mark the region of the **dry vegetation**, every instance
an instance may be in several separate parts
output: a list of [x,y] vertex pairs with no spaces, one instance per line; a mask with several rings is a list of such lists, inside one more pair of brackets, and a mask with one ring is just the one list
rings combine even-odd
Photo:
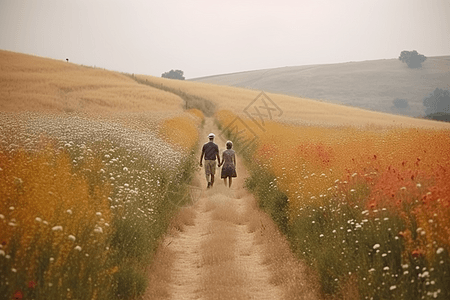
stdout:
[[[267,93],[268,97],[282,109],[283,113],[280,117],[272,116],[275,121],[291,124],[314,126],[355,126],[364,127],[368,126],[397,127],[445,128],[450,128],[450,124],[445,123],[388,114],[379,112],[375,112],[357,108],[322,102],[314,100],[271,93]],[[234,113],[242,116],[244,110],[261,92],[240,88],[216,85],[197,82],[181,81],[155,77],[138,75],[138,78],[157,84],[180,90],[186,93],[201,97],[209,100],[216,104],[218,110],[229,110]],[[254,114],[253,106],[248,111]]]
[[[299,257],[308,261],[312,267],[319,271],[323,292],[349,298],[349,286],[353,287],[351,294],[358,299],[384,299],[390,297],[397,299],[449,298],[450,292],[449,287],[450,263],[449,255],[450,217],[449,202],[450,130],[372,126],[362,128],[346,127],[291,126],[266,121],[264,133],[260,133],[254,147],[242,153],[247,157],[252,175],[247,182],[248,188],[258,195],[260,206],[269,213],[289,239],[292,247]],[[222,111],[217,114],[219,122],[226,125],[234,119],[235,115],[228,111]],[[244,120],[256,131],[256,126],[249,120]]]
[[[197,110],[182,112],[183,100],[174,94],[138,83],[130,76],[47,59],[0,51],[0,231],[0,296],[6,299],[13,297],[99,299],[130,298],[142,296],[146,285],[144,261],[151,262],[154,255],[162,260],[165,254],[154,252],[178,208],[171,204],[186,193],[186,183],[192,179],[195,159],[192,154],[198,140],[198,127],[202,124],[203,114]],[[307,261],[320,279],[323,292],[346,298],[351,292],[356,298],[375,299],[449,298],[449,218],[450,124],[390,115],[281,95],[267,94],[283,111],[282,117],[266,123],[264,132],[246,120],[258,133],[258,144],[240,154],[249,164],[250,176],[246,184],[258,197],[258,203],[277,224],[278,228],[270,228],[270,222],[262,215],[237,211],[222,200],[205,204],[204,208],[211,216],[210,236],[202,244],[206,251],[200,262],[210,269],[204,280],[211,298],[232,298],[245,291],[245,274],[229,256],[240,240],[222,230],[246,224],[249,231],[264,238],[260,242],[268,249],[264,261],[273,272],[272,283],[289,291],[289,298],[295,298],[306,291],[295,279],[305,275],[305,270],[291,255],[279,232],[286,234],[297,257]],[[141,80],[213,102],[221,110],[216,116],[222,127],[226,127],[260,92],[228,87],[142,76],[136,76]],[[166,282],[170,276],[165,265],[156,265],[156,282]],[[192,224],[195,212],[183,210],[177,228]],[[161,289],[155,292],[163,297],[169,295],[168,290]],[[242,249],[242,256],[249,255],[252,250]],[[236,286],[236,291],[226,290],[225,286]],[[100,113],[102,118],[91,118]]]
[[133,299],[140,296],[146,289],[146,267],[151,263],[160,239],[178,208],[168,200],[182,204],[186,183],[190,181],[193,165],[192,149],[197,145],[199,127],[203,119],[202,113],[195,110],[183,113],[181,97],[140,84],[126,76],[112,72],[84,67],[58,61],[1,51],[0,60],[0,208],[0,299]]
[[182,99],[175,95],[155,88],[139,84],[128,76],[118,73],[100,69],[90,68],[61,61],[37,57],[0,50],[0,111],[15,112],[31,111],[38,112],[80,112],[98,115],[111,113],[168,111],[172,113],[173,111],[182,112]]
[[[430,297],[444,299],[449,296],[448,284],[449,268],[448,249],[449,224],[448,203],[449,133],[450,124],[392,115],[275,94],[267,94],[283,111],[283,116],[266,121],[262,130],[246,117],[243,111],[260,92],[198,83],[171,81],[150,77],[144,77],[149,81],[175,88],[213,101],[219,109],[216,117],[223,129],[238,116],[258,135],[254,148],[241,152],[250,164],[251,177],[247,183],[248,188],[259,196],[259,204],[272,218],[287,236],[298,257],[307,261],[318,273],[324,293],[346,298],[374,299],[394,296],[399,299]],[[253,138],[247,130],[241,137]],[[236,141],[238,137],[229,132],[229,138]]]

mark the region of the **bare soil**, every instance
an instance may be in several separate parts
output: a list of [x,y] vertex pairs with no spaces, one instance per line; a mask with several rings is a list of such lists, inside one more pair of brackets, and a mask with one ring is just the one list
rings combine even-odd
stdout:
[[[203,169],[198,169],[194,185],[202,188],[202,193],[192,206],[182,208],[172,227],[159,248],[149,274],[149,287],[143,299],[319,299],[314,275],[300,262],[292,254],[285,238],[278,230],[270,218],[258,209],[254,197],[244,189],[244,181],[247,173],[238,155],[237,160],[238,177],[234,180],[231,188],[226,187],[220,177],[220,169],[216,169],[216,181],[212,189],[206,189],[206,180]],[[201,136],[206,138],[209,132],[219,133],[211,119],[207,119]],[[216,142],[221,149],[225,143],[217,138]]]

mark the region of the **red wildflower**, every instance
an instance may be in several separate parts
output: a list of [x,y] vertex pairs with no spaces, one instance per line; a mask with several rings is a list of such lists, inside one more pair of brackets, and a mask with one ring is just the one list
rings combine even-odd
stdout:
[[13,296],[13,299],[22,299],[23,297],[23,295],[21,291],[19,290],[20,291],[16,291]]
[[425,256],[424,255],[424,252],[420,249],[416,249],[411,252],[413,253],[411,253],[414,258],[421,257]]

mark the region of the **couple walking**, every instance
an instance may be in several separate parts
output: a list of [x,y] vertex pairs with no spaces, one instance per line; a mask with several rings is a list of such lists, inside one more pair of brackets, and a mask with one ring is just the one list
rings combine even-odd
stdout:
[[236,163],[235,152],[232,148],[233,145],[231,141],[227,141],[226,144],[227,149],[222,154],[222,161],[220,160],[219,151],[218,145],[214,143],[214,139],[215,135],[212,133],[208,134],[209,142],[203,145],[200,160],[200,167],[202,164],[203,156],[205,159],[205,173],[208,184],[207,187],[208,188],[212,187],[214,183],[215,170],[216,166],[216,157],[218,162],[218,167],[223,166],[221,172],[221,178],[223,178],[225,186],[227,185],[227,177],[229,181],[229,187],[231,187],[233,177],[237,177],[236,170]]

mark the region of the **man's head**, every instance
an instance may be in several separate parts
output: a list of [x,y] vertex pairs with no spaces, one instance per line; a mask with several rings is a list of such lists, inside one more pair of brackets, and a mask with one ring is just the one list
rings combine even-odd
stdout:
[[211,132],[208,136],[209,140],[212,141],[214,140],[215,135],[212,133]]

